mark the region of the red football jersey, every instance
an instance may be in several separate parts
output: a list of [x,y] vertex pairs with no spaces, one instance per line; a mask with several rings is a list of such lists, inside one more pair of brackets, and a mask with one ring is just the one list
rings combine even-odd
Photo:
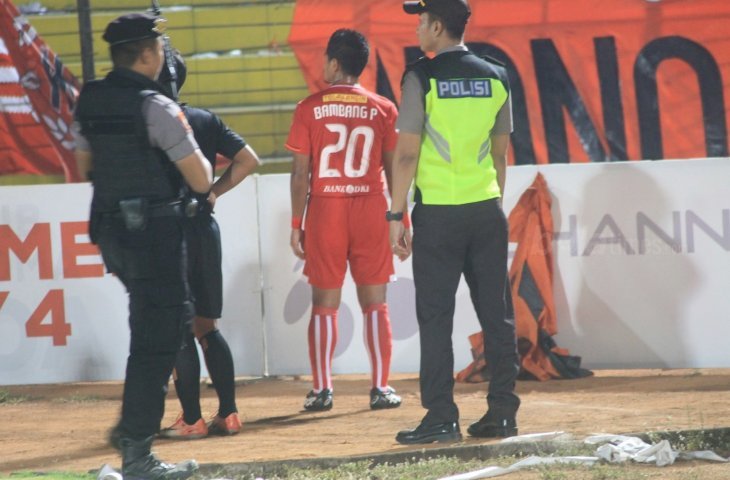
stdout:
[[357,85],[333,85],[306,98],[297,105],[286,145],[292,152],[311,155],[310,194],[320,196],[342,196],[380,194],[384,191],[382,153],[394,151],[397,138],[396,128],[397,110],[392,102]]

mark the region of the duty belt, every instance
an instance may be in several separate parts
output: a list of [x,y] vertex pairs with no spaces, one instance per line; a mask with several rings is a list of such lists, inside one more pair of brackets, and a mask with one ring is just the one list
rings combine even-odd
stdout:
[[[175,202],[159,204],[148,204],[145,213],[148,218],[157,217],[178,216],[182,216],[183,212],[183,206],[182,201],[175,201]],[[123,218],[122,210],[113,210],[115,211],[99,212],[102,216],[109,216],[113,218]]]

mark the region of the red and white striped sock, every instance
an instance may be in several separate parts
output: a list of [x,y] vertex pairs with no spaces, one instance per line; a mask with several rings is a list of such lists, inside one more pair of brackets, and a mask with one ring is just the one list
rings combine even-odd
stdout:
[[387,304],[375,304],[367,306],[363,311],[365,326],[364,331],[365,341],[365,345],[369,355],[371,363],[372,381],[372,386],[384,389],[388,386],[392,348],[392,335]]
[[308,339],[310,363],[313,376],[313,391],[318,392],[326,388],[332,389],[332,376],[331,372],[332,360],[337,340],[337,309],[333,308],[319,307],[321,306],[313,306],[308,331]]

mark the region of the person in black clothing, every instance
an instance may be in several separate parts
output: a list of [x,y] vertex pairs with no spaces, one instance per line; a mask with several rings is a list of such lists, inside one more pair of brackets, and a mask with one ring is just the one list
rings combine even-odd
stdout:
[[[220,232],[212,210],[217,198],[243,181],[260,163],[254,150],[237,134],[229,129],[219,117],[210,111],[181,104],[181,108],[193,130],[195,138],[215,172],[217,154],[229,159],[231,163],[220,178],[215,182],[207,202],[203,203],[198,213],[186,222],[186,236],[188,245],[189,279],[192,291],[195,314],[192,331],[186,335],[184,348],[179,352],[175,366],[174,375],[175,386],[183,411],[177,420],[169,427],[162,430],[159,435],[168,438],[198,439],[210,434],[231,435],[238,433],[241,427],[235,400],[234,367],[232,354],[225,339],[217,328],[217,321],[222,311],[222,253]],[[193,337],[197,338],[202,348],[208,369],[219,400],[219,407],[215,416],[207,423],[203,420],[200,405],[200,362]],[[175,62],[177,92],[181,90],[186,78],[187,68],[181,55],[177,51],[174,56]],[[169,70],[163,70],[158,80],[167,95],[172,98]]]
[[117,18],[108,25],[103,37],[109,44],[114,69],[104,79],[87,83],[82,89],[75,114],[76,160],[83,178],[92,181],[93,187],[89,233],[92,242],[99,246],[106,268],[118,277],[129,294],[130,352],[127,363],[121,418],[111,437],[112,444],[121,450],[124,479],[183,479],[192,476],[198,464],[193,459],[174,465],[161,462],[150,451],[152,440],[160,427],[168,381],[193,314],[186,273],[187,262],[183,223],[183,198],[186,184],[195,196],[205,200],[211,187],[212,172],[178,106],[160,93],[156,80],[164,61],[160,19],[146,14],[129,14]]
[[[422,51],[437,53],[433,58],[425,57],[410,65],[403,78],[401,104],[398,123],[399,135],[393,169],[392,210],[389,214],[392,250],[401,257],[412,251],[421,354],[420,381],[422,406],[428,411],[416,428],[398,432],[395,440],[403,444],[460,441],[459,411],[454,400],[454,360],[452,338],[455,296],[462,274],[469,287],[471,299],[484,334],[485,353],[490,373],[487,413],[467,428],[470,436],[485,438],[508,437],[518,434],[516,415],[521,402],[514,390],[519,367],[514,320],[506,311],[507,243],[508,234],[507,221],[501,205],[506,176],[507,155],[512,122],[509,81],[505,67],[492,59],[479,58],[464,45],[464,33],[471,10],[466,0],[420,0],[404,2],[404,12],[419,15],[418,38]],[[413,240],[401,221],[410,184],[415,177],[415,205],[412,218]]]

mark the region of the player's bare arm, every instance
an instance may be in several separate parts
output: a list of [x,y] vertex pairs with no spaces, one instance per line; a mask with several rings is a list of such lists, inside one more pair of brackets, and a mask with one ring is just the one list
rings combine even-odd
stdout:
[[492,152],[493,164],[497,174],[497,181],[500,189],[500,193],[504,196],[504,192],[506,177],[507,155],[510,138],[510,134],[493,134],[491,136]]
[[392,173],[394,156],[395,152],[394,151],[386,152],[384,151],[382,154],[382,159],[383,167],[386,179],[386,182],[389,194],[393,193],[392,192]]
[[219,197],[233,188],[240,183],[257,168],[261,163],[259,158],[255,151],[247,144],[231,159],[231,163],[221,176],[215,183],[211,192],[215,198]]
[[81,178],[85,181],[90,181],[89,174],[91,171],[93,166],[93,162],[92,155],[90,151],[77,149],[75,151],[75,156],[77,168]]
[[[391,201],[392,203],[393,175],[393,167],[395,151],[391,151],[389,152],[383,152],[383,166],[385,174],[388,191],[391,196]],[[402,225],[404,230],[402,236],[407,246],[410,245],[412,236],[410,229],[405,222],[390,222],[393,223],[398,223]],[[409,255],[398,255],[399,259],[402,261],[406,259]],[[407,214],[407,205],[403,212]],[[390,211],[396,211],[392,207]]]
[[[393,161],[391,198],[392,202],[391,211],[396,212],[405,212],[407,208],[407,197],[410,186],[415,176],[420,152],[421,134],[400,132],[397,143]],[[402,222],[390,222],[390,241],[393,252],[399,259],[404,260],[411,254],[410,231],[406,235],[406,230]]]
[[303,232],[301,228],[301,220],[304,215],[309,187],[310,161],[310,156],[307,154],[295,153],[292,164],[292,171],[290,179],[291,209],[292,219],[299,219],[299,225],[292,225],[290,244],[293,252],[299,259],[304,259],[303,238]]
[[205,158],[200,150],[196,149],[193,153],[175,162],[176,167],[180,170],[186,182],[192,190],[198,193],[204,193],[210,191],[212,184],[212,169],[210,164]]

